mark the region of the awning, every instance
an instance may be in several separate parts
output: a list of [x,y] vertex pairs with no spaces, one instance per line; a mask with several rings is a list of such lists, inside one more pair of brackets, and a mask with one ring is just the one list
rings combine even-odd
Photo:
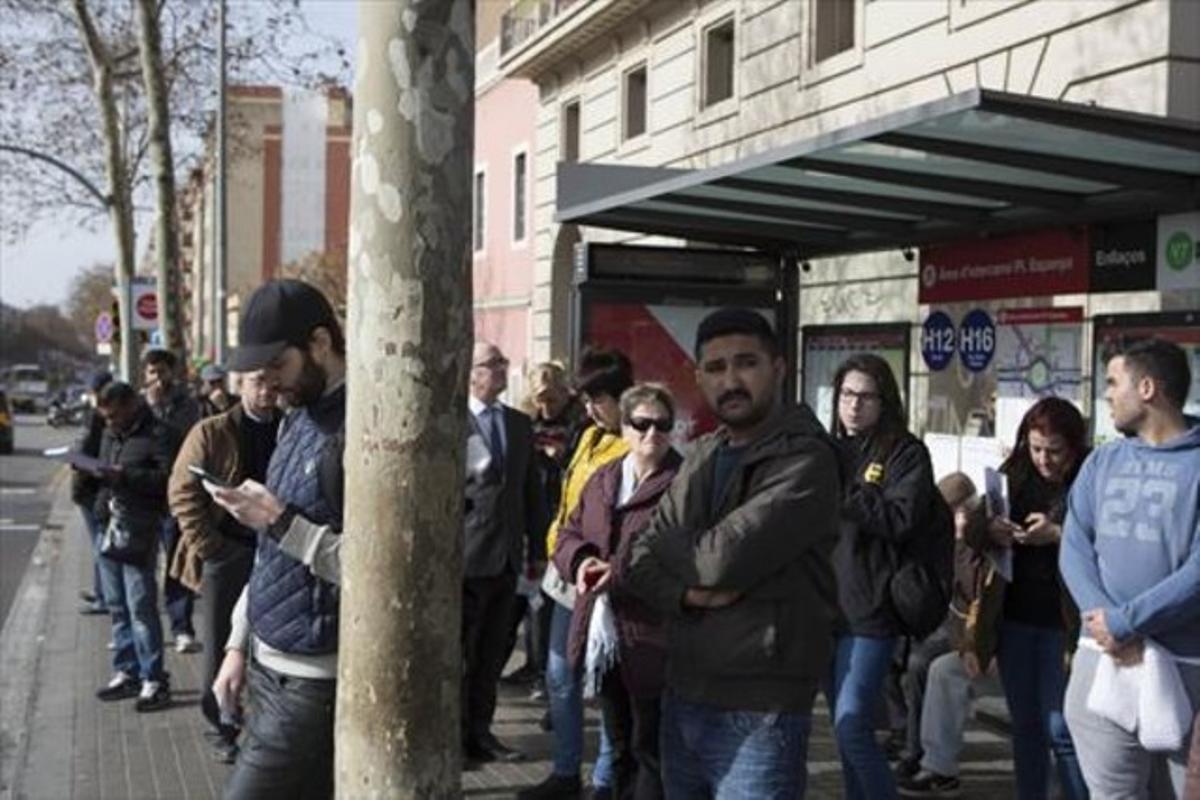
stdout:
[[914,246],[1028,229],[1150,216],[1200,208],[1200,123],[976,89],[702,171],[595,164],[559,164],[557,221],[791,253],[804,258]]

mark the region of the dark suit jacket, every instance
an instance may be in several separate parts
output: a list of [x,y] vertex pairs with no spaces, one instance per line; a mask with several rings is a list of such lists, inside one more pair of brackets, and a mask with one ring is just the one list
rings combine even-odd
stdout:
[[[527,558],[536,550],[535,543],[544,535],[549,524],[533,457],[531,420],[525,414],[504,405],[506,444],[503,474],[493,469],[468,476],[466,483],[467,510],[464,519],[464,576],[468,578],[497,576],[506,572],[520,573]],[[481,435],[486,444],[488,437],[480,428],[474,414],[468,413],[469,433]]]

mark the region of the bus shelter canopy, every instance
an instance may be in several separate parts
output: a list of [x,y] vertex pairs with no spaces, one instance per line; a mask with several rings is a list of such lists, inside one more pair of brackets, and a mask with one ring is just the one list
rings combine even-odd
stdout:
[[909,247],[1038,228],[1139,218],[1200,208],[1200,123],[975,89],[708,169],[684,170],[599,164],[559,163],[557,221],[771,251],[808,258]]

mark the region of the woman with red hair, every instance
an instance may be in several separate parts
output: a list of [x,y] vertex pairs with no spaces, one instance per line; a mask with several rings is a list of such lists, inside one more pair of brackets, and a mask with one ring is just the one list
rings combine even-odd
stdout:
[[1071,401],[1048,396],[1033,404],[1019,426],[1015,447],[1001,467],[1009,483],[1009,514],[992,516],[984,529],[986,539],[973,544],[986,552],[1011,551],[1011,581],[1006,581],[994,567],[985,577],[976,624],[968,625],[966,650],[974,655],[975,671],[984,670],[995,657],[1011,716],[1018,800],[1037,800],[1048,796],[1049,754],[1053,753],[1064,798],[1072,800],[1089,796],[1062,712],[1068,655],[1077,638],[1079,614],[1061,583],[1058,568],[1058,554],[1069,489],[1088,451],[1085,420]]

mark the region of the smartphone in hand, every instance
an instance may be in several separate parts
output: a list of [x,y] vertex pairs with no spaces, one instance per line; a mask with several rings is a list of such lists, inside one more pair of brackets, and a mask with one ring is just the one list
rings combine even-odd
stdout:
[[201,467],[193,464],[187,466],[188,471],[199,479],[209,482],[221,488],[233,488],[231,484],[223,479],[216,477]]

